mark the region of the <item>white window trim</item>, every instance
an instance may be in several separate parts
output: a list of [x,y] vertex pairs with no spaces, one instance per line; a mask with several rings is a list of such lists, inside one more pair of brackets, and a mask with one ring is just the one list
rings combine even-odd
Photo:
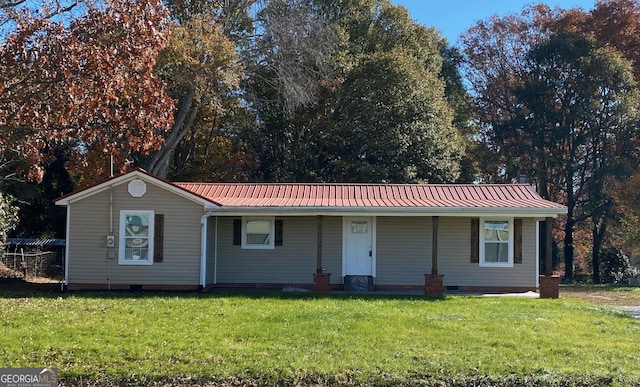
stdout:
[[[514,218],[480,218],[479,227],[479,267],[486,267],[509,268],[514,267]],[[508,249],[508,262],[485,262],[485,248],[484,225],[485,221],[504,221],[508,222],[508,228],[509,236],[507,245]]]
[[[120,213],[119,236],[119,244],[118,265],[153,265],[154,251],[153,252],[154,244],[154,226],[155,222],[154,215],[154,211],[128,210],[121,210]],[[148,230],[149,234],[148,251],[148,258],[145,260],[125,260],[125,249],[126,245],[125,240],[126,215],[140,215],[149,217],[149,226]]]
[[[275,217],[242,217],[241,242],[241,249],[247,249],[271,250],[275,249]],[[270,231],[269,244],[248,244],[247,239],[246,226],[249,221],[265,221],[269,222],[270,226]]]

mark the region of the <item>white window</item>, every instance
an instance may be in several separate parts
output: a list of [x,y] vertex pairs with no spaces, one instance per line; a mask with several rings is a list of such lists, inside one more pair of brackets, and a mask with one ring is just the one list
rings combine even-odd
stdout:
[[153,246],[154,224],[154,211],[128,211],[124,210],[120,212],[120,232],[119,255],[118,264],[145,265],[153,265]]
[[275,229],[275,221],[274,217],[244,217],[242,220],[242,249],[274,249]]
[[513,219],[480,219],[480,266],[495,267],[513,267]]

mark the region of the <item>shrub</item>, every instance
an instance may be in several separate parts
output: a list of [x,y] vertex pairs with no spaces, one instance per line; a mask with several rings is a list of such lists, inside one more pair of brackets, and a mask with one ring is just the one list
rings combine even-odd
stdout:
[[18,207],[14,206],[14,198],[9,195],[4,194],[0,193],[0,249],[4,248],[9,234],[16,226],[18,221]]
[[632,265],[628,257],[619,249],[615,247],[608,247],[601,250],[600,256],[601,262],[601,281],[605,283],[619,283],[626,279],[636,277],[639,273],[637,268]]

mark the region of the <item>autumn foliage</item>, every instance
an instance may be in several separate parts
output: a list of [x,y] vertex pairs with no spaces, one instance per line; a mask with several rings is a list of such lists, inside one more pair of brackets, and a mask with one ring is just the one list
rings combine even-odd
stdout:
[[[637,33],[640,29],[640,3],[632,0],[599,0],[592,11],[552,9],[542,4],[525,8],[520,15],[495,16],[486,21],[479,22],[462,37],[467,66],[466,73],[475,100],[477,119],[485,145],[498,157],[485,173],[488,180],[508,181],[522,174],[526,175],[543,197],[565,204],[568,210],[567,218],[558,224],[563,234],[562,249],[565,265],[565,279],[572,279],[573,268],[593,267],[593,282],[599,282],[600,252],[615,246],[613,235],[618,231],[615,187],[634,173],[640,160],[637,153],[640,136],[638,106],[640,95],[638,88]],[[584,264],[589,253],[590,265]]]
[[61,144],[71,144],[72,150],[70,170],[89,171],[93,179],[109,171],[109,160],[112,155],[117,170],[125,170],[131,162],[130,155],[135,152],[146,153],[159,148],[163,142],[164,133],[172,124],[174,107],[161,81],[153,75],[157,54],[168,42],[169,22],[167,12],[160,1],[107,0],[103,8],[92,8],[84,15],[67,24],[47,18],[39,18],[23,9],[16,21],[17,27],[6,39],[0,50],[0,150],[3,154],[14,153],[24,157],[29,165],[28,177],[37,181],[42,179],[44,168],[52,159],[53,148]]

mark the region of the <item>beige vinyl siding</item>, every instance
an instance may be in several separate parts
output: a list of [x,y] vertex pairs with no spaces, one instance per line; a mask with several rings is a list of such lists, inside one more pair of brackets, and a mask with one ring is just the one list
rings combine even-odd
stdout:
[[207,219],[206,254],[206,277],[205,284],[214,284],[216,277],[216,248],[217,250],[216,242],[216,226],[220,224],[222,218],[216,217],[208,217]]
[[[511,268],[496,268],[480,267],[478,263],[470,263],[470,218],[439,217],[438,254],[438,272],[444,275],[444,285],[449,286],[511,286],[520,287],[527,286],[536,287],[536,222],[532,219],[523,219],[523,264],[516,264]],[[424,274],[429,274],[431,270],[432,242],[432,217],[377,217],[377,224],[376,263],[377,268],[376,285],[424,285]]]
[[503,268],[480,267],[478,263],[470,263],[470,245],[471,231],[469,218],[440,218],[439,225],[439,257],[438,266],[440,274],[444,274],[444,286],[486,286],[491,287],[510,286],[519,287],[536,287],[536,222],[532,219],[523,219],[523,264],[513,264],[513,267]]
[[[272,250],[261,250],[243,249],[239,246],[233,245],[233,217],[218,217],[217,283],[264,283],[293,284],[312,283],[316,267],[317,237],[316,217],[279,217],[275,219],[283,219],[283,246],[277,246]],[[323,224],[323,265],[331,275],[331,283],[341,283],[342,217],[324,217]],[[208,244],[210,247],[208,253],[209,266],[213,265],[213,254],[211,250],[213,234],[209,232]],[[213,281],[213,269],[209,267],[207,283]],[[210,223],[216,218],[210,218]]]
[[[111,284],[156,285],[200,285],[200,250],[202,206],[148,183],[146,194],[140,198],[133,198],[127,191],[127,182],[113,187],[113,230],[116,242],[115,248],[109,250],[104,242],[109,230],[109,190],[103,191],[70,204],[69,261],[68,280],[70,284]],[[155,262],[149,266],[118,265],[119,226],[120,210],[151,210],[158,214],[164,214],[164,235],[163,262]],[[108,259],[109,253],[113,259]]]
[[432,234],[431,217],[377,217],[376,259],[376,275],[375,284],[380,285],[424,285],[424,274],[431,271],[431,244]]

